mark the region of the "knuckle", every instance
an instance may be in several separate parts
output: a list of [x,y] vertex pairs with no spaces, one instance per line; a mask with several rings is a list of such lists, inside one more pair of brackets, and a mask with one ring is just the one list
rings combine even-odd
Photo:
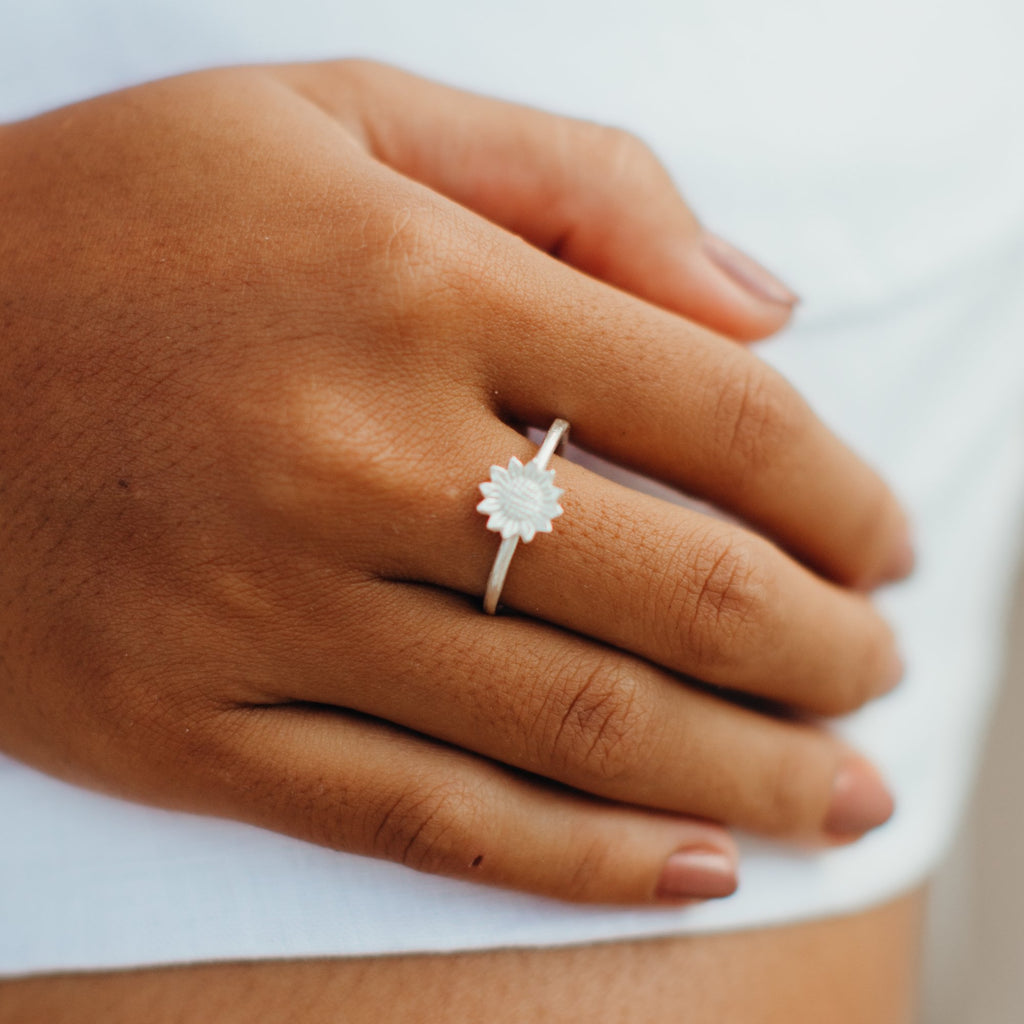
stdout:
[[450,780],[393,795],[376,808],[374,829],[370,844],[371,855],[394,860],[416,870],[438,874],[456,874],[464,866],[465,850],[469,847],[480,813],[479,799],[469,787]]
[[239,474],[263,510],[283,517],[295,528],[316,532],[326,531],[344,542],[346,552],[356,551],[366,534],[365,523],[389,507],[399,516],[423,516],[435,494],[425,494],[419,479],[426,427],[413,426],[399,437],[386,400],[377,402],[354,386],[342,401],[329,381],[283,380],[276,394],[263,403],[263,426],[241,449],[249,455]]
[[729,665],[744,657],[752,644],[758,642],[767,622],[770,605],[768,577],[755,538],[736,533],[731,536],[705,537],[684,556],[688,562],[687,568],[672,575],[689,583],[677,584],[670,621],[686,623],[683,633],[691,655],[702,665]]
[[615,661],[601,661],[581,678],[577,677],[564,686],[556,699],[550,716],[553,730],[550,741],[551,758],[557,768],[571,778],[582,776],[606,782],[618,780],[634,771],[648,740],[652,725],[652,710],[639,678],[624,665]]
[[[517,323],[536,319],[529,303],[536,293],[527,243],[443,200],[415,195],[396,208],[394,204],[373,210],[362,229],[360,242],[371,255],[367,262],[372,275],[363,278],[376,301],[362,313],[372,328],[374,348],[366,354],[380,373],[394,373],[397,357],[431,371],[443,366],[455,369],[449,359],[457,353],[459,374],[481,369],[473,360],[474,349],[462,346],[461,338],[482,338],[487,343],[504,344]],[[451,344],[438,348],[437,325],[445,325]]]
[[712,421],[716,424],[716,436],[721,439],[721,463],[743,476],[769,469],[777,460],[777,453],[791,444],[798,430],[801,405],[795,394],[776,374],[761,364],[751,361],[740,371],[731,373],[718,392]]
[[[236,762],[237,736],[243,724],[232,703],[218,692],[219,683],[183,664],[156,668],[138,664],[139,658],[131,668],[91,671],[86,695],[78,710],[83,724],[92,723],[105,738],[107,752],[98,769],[118,791],[141,795],[164,792],[167,777],[175,777],[182,791],[204,791],[211,776],[218,778]],[[128,775],[123,774],[126,765],[131,766]]]
[[[423,332],[419,323],[438,297],[445,298],[446,278],[462,263],[467,246],[465,220],[454,207],[421,196],[399,194],[392,203],[371,205],[358,223],[358,235],[344,240],[358,243],[362,265],[356,278],[386,300],[386,312],[376,314],[380,324],[407,344]],[[375,315],[367,308],[363,315],[371,318]],[[354,224],[347,229],[353,233],[357,230]]]
[[337,76],[351,80],[356,84],[368,87],[380,79],[397,78],[400,74],[397,69],[387,64],[371,58],[361,57],[349,57],[332,61],[331,66]]
[[317,497],[335,487],[342,472],[356,479],[376,475],[382,454],[380,444],[388,438],[385,428],[364,415],[363,403],[357,399],[342,410],[329,386],[303,381],[284,381],[273,401],[267,403],[265,435],[255,438],[258,466],[266,478],[258,480],[265,488],[262,498],[266,506],[301,510],[307,507],[307,494]]
[[622,180],[641,172],[649,173],[653,168],[661,168],[651,148],[638,136],[622,128],[610,126],[599,126],[596,150],[605,166],[606,173],[614,180]]
[[[534,315],[528,304],[537,292],[528,261],[523,259],[527,243],[495,231],[488,224],[460,222],[449,233],[449,240],[433,267],[432,288],[433,305],[423,305],[435,318],[434,322],[443,322],[455,312],[469,334],[481,335],[487,343],[503,343],[518,325],[530,323]],[[435,337],[428,337],[427,344],[436,343]]]

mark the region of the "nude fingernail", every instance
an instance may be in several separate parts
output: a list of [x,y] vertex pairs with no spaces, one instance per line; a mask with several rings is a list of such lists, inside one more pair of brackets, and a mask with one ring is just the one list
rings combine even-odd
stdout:
[[736,865],[733,857],[719,849],[707,846],[680,849],[669,857],[662,871],[656,891],[658,899],[669,900],[720,898],[731,894],[737,889]]
[[833,784],[832,799],[824,825],[826,831],[834,837],[842,839],[851,839],[881,825],[891,817],[894,809],[894,801],[877,771],[870,763],[860,756],[851,754],[841,765]]
[[731,279],[760,300],[791,307],[798,301],[798,296],[767,270],[749,256],[717,236],[706,232],[702,241],[704,252],[717,267],[728,275]]

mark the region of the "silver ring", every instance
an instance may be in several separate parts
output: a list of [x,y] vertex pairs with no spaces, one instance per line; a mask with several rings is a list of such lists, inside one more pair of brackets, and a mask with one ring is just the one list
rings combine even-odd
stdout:
[[495,613],[511,560],[520,541],[530,542],[538,532],[552,532],[552,521],[564,512],[557,502],[563,491],[554,485],[555,470],[546,469],[549,458],[567,442],[570,426],[565,419],[556,419],[551,425],[534,458],[524,465],[513,455],[507,467],[491,465],[489,480],[479,485],[483,498],[476,507],[479,512],[488,516],[487,529],[501,534],[502,541],[490,572],[483,601],[483,610],[490,615]]

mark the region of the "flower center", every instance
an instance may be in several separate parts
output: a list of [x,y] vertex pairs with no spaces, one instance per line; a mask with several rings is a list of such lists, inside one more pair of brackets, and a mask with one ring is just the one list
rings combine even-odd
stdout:
[[518,519],[528,518],[538,513],[543,505],[543,496],[540,487],[536,481],[520,478],[514,481],[505,494],[502,503],[507,514]]

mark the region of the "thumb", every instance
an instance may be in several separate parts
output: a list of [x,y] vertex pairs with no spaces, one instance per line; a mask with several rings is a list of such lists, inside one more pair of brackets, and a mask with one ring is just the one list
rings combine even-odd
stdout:
[[380,161],[499,224],[582,271],[739,340],[754,340],[774,333],[787,323],[797,296],[755,261],[703,228],[676,189],[668,173],[645,144],[625,132],[455,90],[370,61],[345,61],[286,67],[281,76],[341,122],[352,128]]

